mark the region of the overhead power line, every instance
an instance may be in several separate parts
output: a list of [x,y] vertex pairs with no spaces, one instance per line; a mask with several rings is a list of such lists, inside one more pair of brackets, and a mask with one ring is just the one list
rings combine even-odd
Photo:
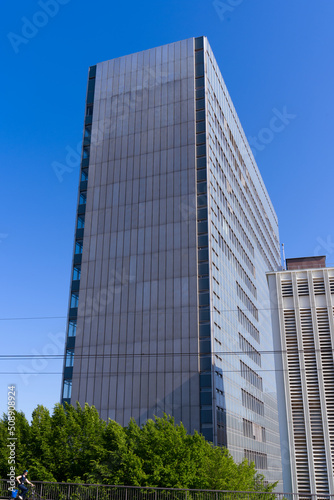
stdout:
[[40,316],[38,317],[16,317],[0,318],[0,321],[9,321],[28,320],[37,320],[56,319],[65,319],[68,317],[66,316]]
[[[135,353],[130,352],[122,353],[92,353],[84,354],[74,353],[75,359],[106,359],[132,357],[180,357],[184,356],[217,355],[254,356],[258,354],[264,355],[268,354],[272,355],[285,353],[285,354],[326,352],[326,354],[330,352],[334,352],[334,348],[318,349],[312,348],[280,350],[252,351],[253,350],[245,351],[210,351],[200,352],[200,350],[193,352],[181,352],[145,353],[147,352]],[[0,355],[0,360],[16,360],[20,361],[25,360],[37,360],[41,359],[48,360],[57,360],[64,359],[65,355],[63,354],[21,354],[7,354],[3,355]]]
[[[185,374],[189,371],[176,370],[172,370],[168,371],[164,370],[159,371],[149,372],[127,370],[125,371],[116,370],[114,371],[102,371],[104,372],[89,371],[82,374],[82,373],[77,374],[73,373],[71,380],[77,378],[102,376],[117,376],[121,375],[126,376],[139,375],[162,374]],[[63,371],[51,372],[39,371],[19,371],[21,372],[16,371],[12,372],[0,372],[0,375],[63,375]],[[270,369],[260,369],[256,370],[256,373],[269,372],[288,372],[290,369],[277,369],[274,368]],[[223,375],[227,373],[237,373],[241,375],[240,369],[232,370],[222,370],[220,367],[216,366],[214,371],[218,371]],[[299,368],[298,372],[308,371],[304,368]],[[204,372],[209,374],[212,372]]]
[[[157,310],[146,309],[142,309],[138,311],[133,311],[126,313],[129,315],[133,315],[149,313],[158,315],[163,314],[167,311],[175,310],[180,311],[184,310],[184,312],[194,310],[198,311],[203,310],[214,312],[223,313],[236,312],[240,311],[245,312],[252,313],[252,311],[272,311],[277,310],[316,309],[320,307],[309,305],[306,307],[276,307],[260,308],[255,306],[254,308],[244,308],[237,306],[237,308],[229,309],[205,308],[196,306],[180,305],[177,307],[162,308]],[[22,317],[0,317],[0,321],[8,321],[31,320],[63,319],[67,319],[69,317],[67,316],[44,316]],[[95,308],[94,306],[87,308],[93,312],[89,314],[83,309],[84,315],[93,318],[106,314],[107,305],[101,305],[97,304]]]

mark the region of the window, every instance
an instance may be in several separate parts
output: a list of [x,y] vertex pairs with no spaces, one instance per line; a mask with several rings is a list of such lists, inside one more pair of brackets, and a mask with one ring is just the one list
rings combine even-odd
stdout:
[[250,462],[254,462],[256,470],[257,469],[263,469],[261,470],[267,469],[267,456],[266,454],[250,450],[244,449],[245,457]]
[[89,69],[89,78],[92,79],[90,78],[95,78],[96,76],[96,65],[92,66]]
[[81,179],[79,180],[83,181],[87,181],[88,179],[88,169],[82,169],[81,174]]
[[80,280],[81,272],[81,267],[80,265],[76,265],[73,270],[73,275],[72,280]]
[[78,307],[79,295],[78,293],[72,293],[71,296],[71,303],[70,307],[72,308],[76,308]]
[[91,125],[87,125],[85,126],[84,135],[84,145],[90,145],[91,139],[91,133],[92,127]]
[[87,146],[86,145],[83,149],[83,159],[89,159],[90,152],[90,148]]
[[83,245],[83,241],[81,239],[80,241],[76,241],[75,248],[75,254],[82,254]]
[[252,360],[260,366],[261,366],[261,354],[243,337],[239,332],[239,346],[241,350],[249,356]]
[[71,398],[72,380],[64,380],[63,394],[63,398],[66,399],[67,399]]
[[264,403],[257,398],[255,397],[251,394],[247,392],[243,389],[241,389],[242,397],[242,405],[258,414],[263,416],[264,414]]
[[87,105],[86,112],[86,116],[92,116],[93,114],[93,105]]
[[65,366],[68,367],[73,367],[74,357],[74,350],[72,349],[67,349],[66,352]]
[[76,320],[71,320],[70,322],[69,320],[68,331],[68,337],[75,337],[76,335],[76,328],[77,324]]
[[263,389],[263,383],[262,379],[259,375],[243,362],[240,359],[240,364],[241,376],[258,389],[262,391]]
[[84,137],[86,138],[90,138],[91,136],[91,131],[92,127],[91,125],[87,125],[85,126]]
[[86,192],[82,192],[81,194],[80,192],[79,203],[80,204],[86,204]]
[[85,219],[84,215],[80,215],[79,217],[78,215],[77,224],[77,229],[85,228],[84,227],[85,223]]

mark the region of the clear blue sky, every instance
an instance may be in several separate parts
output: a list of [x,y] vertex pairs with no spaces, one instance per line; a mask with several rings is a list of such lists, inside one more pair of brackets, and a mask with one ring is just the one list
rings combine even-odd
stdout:
[[[76,149],[82,134],[87,72],[89,66],[105,60],[194,36],[207,35],[246,134],[255,145],[256,159],[279,218],[281,242],[285,243],[287,257],[327,254],[327,264],[334,264],[333,191],[334,179],[332,149],[333,140],[334,88],[333,50],[334,44],[334,4],[332,0],[289,0],[271,1],[221,0],[218,13],[212,0],[175,0],[111,2],[104,0],[56,0],[48,1],[18,0],[4,3],[1,16],[2,96],[0,147],[1,169],[0,275],[1,279],[0,322],[0,355],[62,355],[66,321],[79,167],[74,161],[72,170],[59,181],[52,167],[53,161],[64,163],[68,148]],[[0,377],[0,413],[6,409],[7,385],[16,382],[18,391],[17,407],[29,416],[38,403],[51,408],[60,398],[62,361],[45,360],[1,360]],[[277,130],[273,117],[283,112],[285,124]],[[23,375],[26,370],[34,373],[29,376]]]

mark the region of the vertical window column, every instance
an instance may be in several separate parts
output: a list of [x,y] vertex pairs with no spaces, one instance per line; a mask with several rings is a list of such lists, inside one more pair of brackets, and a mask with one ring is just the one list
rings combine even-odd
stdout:
[[75,237],[72,278],[67,330],[66,353],[64,367],[62,402],[70,403],[71,397],[73,370],[74,354],[79,296],[81,269],[81,263],[83,244],[85,217],[87,188],[89,165],[91,137],[94,97],[96,70],[96,66],[91,66],[89,70],[86,101],[86,107],[84,131],[79,190],[77,212],[77,219]]
[[210,292],[209,269],[208,230],[207,176],[206,137],[205,87],[204,68],[204,44],[203,37],[195,38],[195,99],[196,121],[196,162],[197,208],[198,286],[199,321],[200,371],[200,431],[208,441],[213,441],[213,422],[212,405],[213,401],[212,390],[212,356],[210,314]]

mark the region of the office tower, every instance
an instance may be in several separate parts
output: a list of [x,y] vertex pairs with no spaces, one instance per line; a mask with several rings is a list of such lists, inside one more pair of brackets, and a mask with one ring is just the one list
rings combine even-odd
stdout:
[[104,419],[111,418],[126,426],[132,416],[140,424],[153,415],[171,414],[191,432],[196,429],[215,444],[226,445],[238,462],[247,456],[271,480],[281,479],[281,470],[275,378],[269,353],[262,357],[261,351],[273,351],[266,271],[276,270],[280,262],[277,219],[265,187],[207,39],[201,36],[104,62],[90,68],[88,82],[82,163],[64,379],[63,401],[94,404]]
[[334,363],[333,359],[334,339],[333,301],[334,289],[334,268],[326,268],[325,257],[312,257],[308,258],[287,259],[287,270],[267,274],[272,300],[273,331],[277,365],[277,382],[284,490],[302,494],[334,495],[333,475],[334,453]]

